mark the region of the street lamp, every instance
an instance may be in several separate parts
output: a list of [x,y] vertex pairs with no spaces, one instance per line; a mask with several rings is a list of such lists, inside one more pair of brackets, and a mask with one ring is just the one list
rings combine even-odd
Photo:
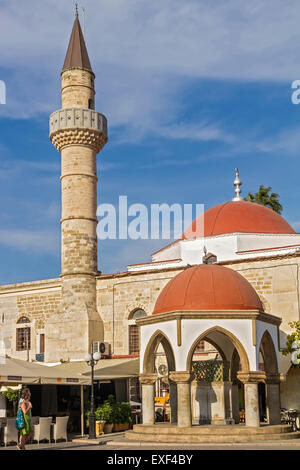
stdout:
[[102,355],[98,352],[96,352],[92,354],[94,355],[86,354],[84,358],[84,359],[91,368],[91,407],[89,421],[89,439],[95,439],[96,437],[95,424],[95,413],[94,392],[94,367],[100,359]]

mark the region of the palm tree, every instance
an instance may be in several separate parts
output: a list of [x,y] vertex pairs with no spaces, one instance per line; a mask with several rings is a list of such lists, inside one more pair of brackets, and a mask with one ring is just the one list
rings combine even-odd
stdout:
[[281,214],[283,208],[279,201],[279,194],[275,193],[273,193],[269,194],[272,189],[272,187],[265,187],[264,185],[260,185],[259,189],[257,193],[253,194],[249,192],[247,198],[244,198],[244,200],[260,204],[270,208],[279,214]]

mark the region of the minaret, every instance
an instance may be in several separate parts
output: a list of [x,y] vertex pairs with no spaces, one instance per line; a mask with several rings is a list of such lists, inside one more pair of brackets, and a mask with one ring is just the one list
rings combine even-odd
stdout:
[[[96,157],[107,141],[107,122],[105,116],[95,111],[95,95],[94,82],[95,76],[92,70],[76,8],[76,15],[66,56],[61,75],[62,81],[62,108],[50,115],[50,139],[61,155],[61,192],[62,202],[61,225],[61,263],[62,303],[59,311],[51,320],[46,337],[46,357],[50,360],[73,358],[82,358],[91,348],[92,341],[103,340],[102,322],[97,311],[96,297],[97,253],[96,217],[97,203],[97,170]],[[59,345],[55,352],[54,345]]]

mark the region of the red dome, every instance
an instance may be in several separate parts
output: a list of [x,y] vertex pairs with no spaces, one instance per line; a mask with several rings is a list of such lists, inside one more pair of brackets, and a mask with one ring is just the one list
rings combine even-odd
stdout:
[[[204,237],[230,233],[261,233],[284,234],[296,234],[290,225],[286,222],[284,218],[274,211],[262,205],[246,201],[231,201],[216,206],[206,211],[197,218],[187,229],[182,235],[182,239],[198,238],[202,236],[201,230],[203,229],[203,217],[204,219]],[[196,223],[199,223],[199,227],[196,228]]]
[[176,276],[164,287],[157,300],[154,309],[153,314],[159,314],[179,310],[187,311],[196,310],[256,310],[263,311],[263,306],[256,291],[244,277],[234,270],[218,265],[208,265],[198,265],[187,269]]

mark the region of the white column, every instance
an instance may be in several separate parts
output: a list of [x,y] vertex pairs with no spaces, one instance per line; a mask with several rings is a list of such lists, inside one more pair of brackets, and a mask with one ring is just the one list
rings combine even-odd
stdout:
[[142,374],[139,378],[142,388],[142,416],[144,425],[155,425],[155,417],[154,394],[154,383],[156,382],[157,378],[156,374]]
[[169,374],[170,379],[177,384],[177,427],[191,427],[192,423],[191,410],[191,388],[190,384],[191,380],[191,376],[190,372],[184,371],[174,371]]
[[246,426],[253,427],[259,427],[260,425],[259,407],[258,390],[258,383],[265,380],[266,376],[265,372],[259,371],[251,371],[247,372],[238,372],[237,376],[239,380],[244,383],[245,401],[245,422]]
[[259,411],[258,392],[258,383],[245,383],[244,387],[245,393],[245,422],[246,426],[259,427],[260,423]]

